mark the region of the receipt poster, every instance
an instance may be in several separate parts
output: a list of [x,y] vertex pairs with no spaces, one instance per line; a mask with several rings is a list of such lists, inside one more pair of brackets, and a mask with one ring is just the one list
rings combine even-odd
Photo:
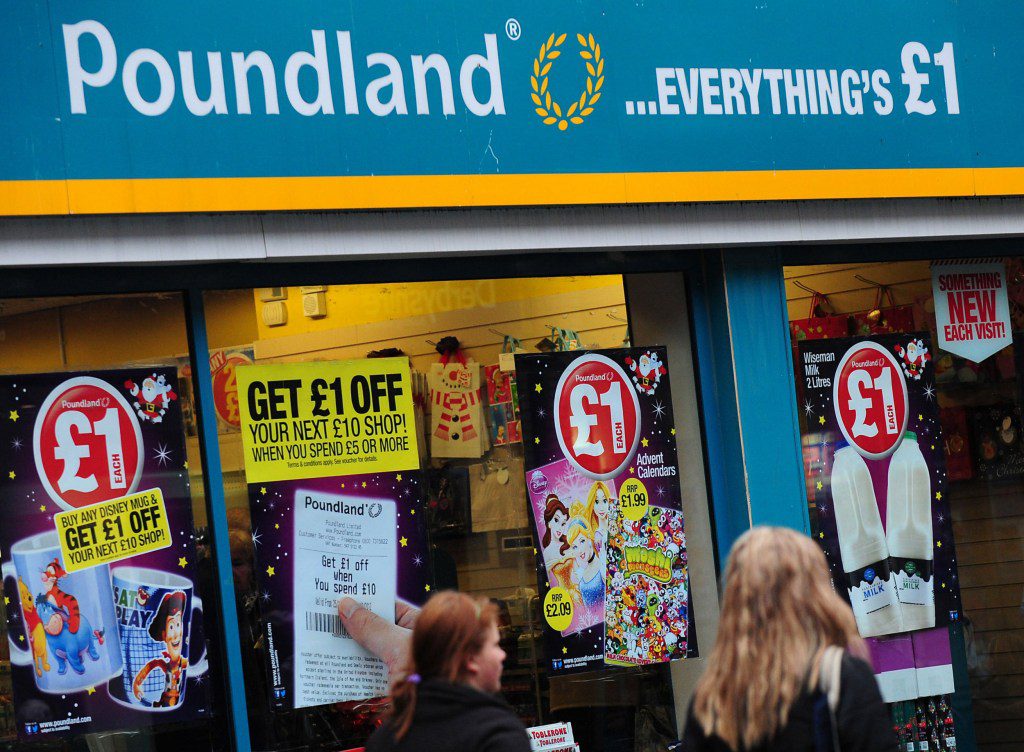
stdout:
[[14,708],[19,738],[29,740],[194,720],[209,713],[207,664],[202,601],[198,592],[197,563],[177,368],[172,366],[0,377],[0,498],[4,507],[0,541]]
[[422,603],[429,595],[431,579],[424,504],[408,361],[405,357],[237,367],[242,434],[270,682],[271,707],[284,710],[385,696],[388,691],[388,671],[382,660],[360,646],[338,619],[338,602],[347,597],[392,623],[403,610]]
[[652,347],[515,356],[523,429],[528,507],[535,535],[547,659],[552,673],[565,673],[596,669],[608,664],[653,664],[697,654],[691,613],[676,438],[666,348]]

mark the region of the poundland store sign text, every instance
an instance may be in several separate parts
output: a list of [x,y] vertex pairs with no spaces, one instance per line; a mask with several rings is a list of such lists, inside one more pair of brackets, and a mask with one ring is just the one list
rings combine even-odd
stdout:
[[51,4],[9,3],[0,13],[0,46],[14,51],[1,71],[0,214],[360,208],[994,194],[1024,193],[1024,151],[1014,127],[1024,121],[1024,96],[1004,84],[1024,78],[1024,63],[1015,53],[1015,30],[1024,28],[1024,5],[996,0],[980,8],[948,0],[871,6],[852,12],[837,5],[806,2],[692,4],[655,0],[631,5],[516,3],[499,12],[468,1],[433,7],[315,1],[142,7],[115,2],[54,0]]

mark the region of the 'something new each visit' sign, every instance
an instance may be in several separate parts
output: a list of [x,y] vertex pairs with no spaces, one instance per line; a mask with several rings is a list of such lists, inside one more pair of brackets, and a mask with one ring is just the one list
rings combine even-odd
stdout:
[[967,5],[953,0],[917,0],[856,8],[807,0],[687,4],[672,2],[563,4],[526,0],[503,6],[460,0],[454,3],[231,2],[201,4],[184,13],[174,4],[129,4],[119,0],[55,0],[49,3],[7,2],[0,11],[0,49],[10,50],[0,71],[0,148],[0,214],[564,204],[1024,193],[1024,146],[1011,124],[1024,120],[1024,94],[1006,83],[1024,79],[1024,60],[1016,53],[1024,6],[1012,0]]
[[979,263],[952,263],[936,262],[932,267],[932,282],[938,344],[944,350],[975,362],[980,362],[1012,343],[1011,325],[1004,263],[999,262]]

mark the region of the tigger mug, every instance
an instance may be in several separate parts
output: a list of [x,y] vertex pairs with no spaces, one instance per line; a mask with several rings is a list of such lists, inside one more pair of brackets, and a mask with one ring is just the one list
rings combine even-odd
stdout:
[[85,690],[102,684],[112,677],[120,675],[123,663],[120,649],[109,567],[102,565],[71,573],[65,571],[56,530],[18,540],[10,549],[12,561],[2,563],[2,578],[16,580],[18,598],[24,631],[20,636],[8,631],[12,664],[32,667],[35,683],[40,690],[48,693],[61,694]]

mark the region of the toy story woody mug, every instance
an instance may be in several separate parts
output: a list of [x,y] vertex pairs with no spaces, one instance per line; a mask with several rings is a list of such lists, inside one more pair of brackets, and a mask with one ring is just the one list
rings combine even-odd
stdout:
[[199,661],[189,662],[189,640],[192,629],[192,615],[196,610],[202,615],[202,601],[193,592],[193,582],[176,574],[151,569],[132,567],[117,567],[112,572],[112,582],[124,669],[122,675],[108,682],[108,692],[114,700],[138,710],[159,711],[174,710],[184,702],[187,676],[196,677],[206,672],[208,666],[205,651]]
[[22,666],[32,665],[36,686],[43,692],[58,694],[87,690],[121,674],[122,661],[108,565],[100,565],[72,573],[65,572],[57,533],[52,531],[22,539],[14,543],[10,551],[12,561],[2,563],[2,578],[15,580],[25,635],[8,634],[12,663]]

